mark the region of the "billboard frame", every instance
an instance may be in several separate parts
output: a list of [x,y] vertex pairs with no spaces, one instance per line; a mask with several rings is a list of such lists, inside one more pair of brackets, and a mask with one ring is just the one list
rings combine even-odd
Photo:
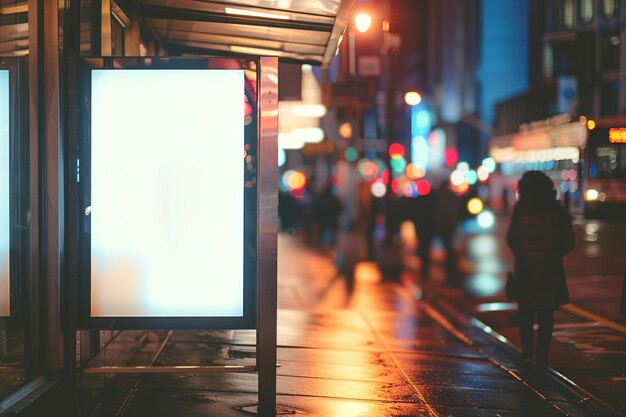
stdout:
[[[68,229],[70,241],[67,248],[70,261],[68,267],[68,294],[76,293],[76,303],[72,306],[71,296],[66,305],[68,309],[77,311],[77,328],[98,330],[111,329],[173,329],[177,330],[208,329],[253,329],[257,327],[257,293],[259,240],[258,230],[261,223],[259,205],[261,190],[259,154],[261,150],[260,141],[262,107],[259,92],[261,66],[259,58],[194,57],[186,58],[139,57],[82,57],[71,59],[68,70],[76,72],[67,81],[76,80],[70,89],[69,101],[76,107],[75,120],[69,123],[70,131],[74,126],[77,130],[68,132],[69,142],[66,166],[68,170],[66,177],[68,208]],[[244,182],[241,186],[244,191],[244,240],[243,315],[234,317],[95,317],[91,315],[91,243],[89,231],[90,219],[84,210],[90,203],[91,128],[90,111],[91,89],[91,71],[101,69],[240,69],[244,70],[246,98],[252,107],[251,120],[244,128],[244,140],[248,154],[252,156],[253,169],[245,169]],[[72,244],[72,237],[78,241]]]

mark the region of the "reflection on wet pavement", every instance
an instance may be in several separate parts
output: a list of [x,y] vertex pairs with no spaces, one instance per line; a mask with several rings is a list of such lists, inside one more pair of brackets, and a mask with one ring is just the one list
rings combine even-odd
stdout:
[[[290,237],[282,236],[279,241],[278,337],[277,401],[296,415],[332,417],[373,416],[556,416],[554,407],[504,370],[426,301],[415,300],[409,288],[383,280],[372,265],[362,265],[351,293],[343,277],[338,275],[330,259],[300,246]],[[185,374],[117,375],[81,374],[80,395],[82,415],[93,417],[118,416],[121,409],[124,416],[249,416],[241,407],[254,404],[258,390],[257,375],[252,373],[229,373],[207,374],[190,372]],[[255,365],[255,332],[250,330],[223,331],[175,331],[158,357],[157,366],[180,365]],[[147,365],[166,336],[166,332],[122,332],[89,365]],[[497,292],[499,288],[487,278],[488,272],[476,271],[477,290]],[[490,240],[482,237],[473,243],[476,256],[486,258],[490,248],[497,249]],[[127,393],[134,386],[139,386],[130,400]]]

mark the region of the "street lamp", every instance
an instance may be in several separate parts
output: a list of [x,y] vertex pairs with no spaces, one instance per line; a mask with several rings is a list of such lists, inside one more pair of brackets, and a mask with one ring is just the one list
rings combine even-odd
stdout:
[[356,75],[356,35],[354,29],[361,33],[367,32],[371,28],[372,19],[370,15],[366,13],[360,12],[354,18],[353,25],[349,25],[348,30],[348,44],[349,66],[349,74],[352,76]]
[[363,33],[367,31],[370,27],[372,22],[372,19],[370,15],[365,13],[360,13],[355,16],[355,17],[354,21],[356,30],[359,32]]
[[422,98],[420,94],[414,91],[410,91],[405,94],[404,98],[407,105],[412,106],[418,105],[422,100]]

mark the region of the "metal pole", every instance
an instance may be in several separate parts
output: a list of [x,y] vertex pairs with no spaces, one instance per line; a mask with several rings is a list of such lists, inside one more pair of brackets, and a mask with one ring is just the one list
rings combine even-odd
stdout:
[[258,392],[259,415],[263,417],[274,417],[276,413],[276,356],[277,334],[277,274],[278,176],[277,145],[278,123],[278,57],[261,57],[260,61],[258,98],[259,106],[258,211],[258,223],[257,228],[258,238],[257,261],[258,268],[257,293],[257,361],[259,394]]

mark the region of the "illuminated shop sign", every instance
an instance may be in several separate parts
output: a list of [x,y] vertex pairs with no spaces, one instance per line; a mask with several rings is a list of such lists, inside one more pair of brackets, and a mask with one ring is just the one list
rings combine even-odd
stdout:
[[91,317],[244,317],[244,103],[244,74],[243,70],[101,69],[91,72],[91,203],[87,210],[91,223]]
[[609,129],[609,142],[612,143],[626,143],[626,128],[622,127],[618,128],[613,128]]
[[10,176],[9,167],[9,152],[10,148],[9,143],[9,70],[0,70],[0,316],[10,316],[10,238],[9,197],[9,180]]

